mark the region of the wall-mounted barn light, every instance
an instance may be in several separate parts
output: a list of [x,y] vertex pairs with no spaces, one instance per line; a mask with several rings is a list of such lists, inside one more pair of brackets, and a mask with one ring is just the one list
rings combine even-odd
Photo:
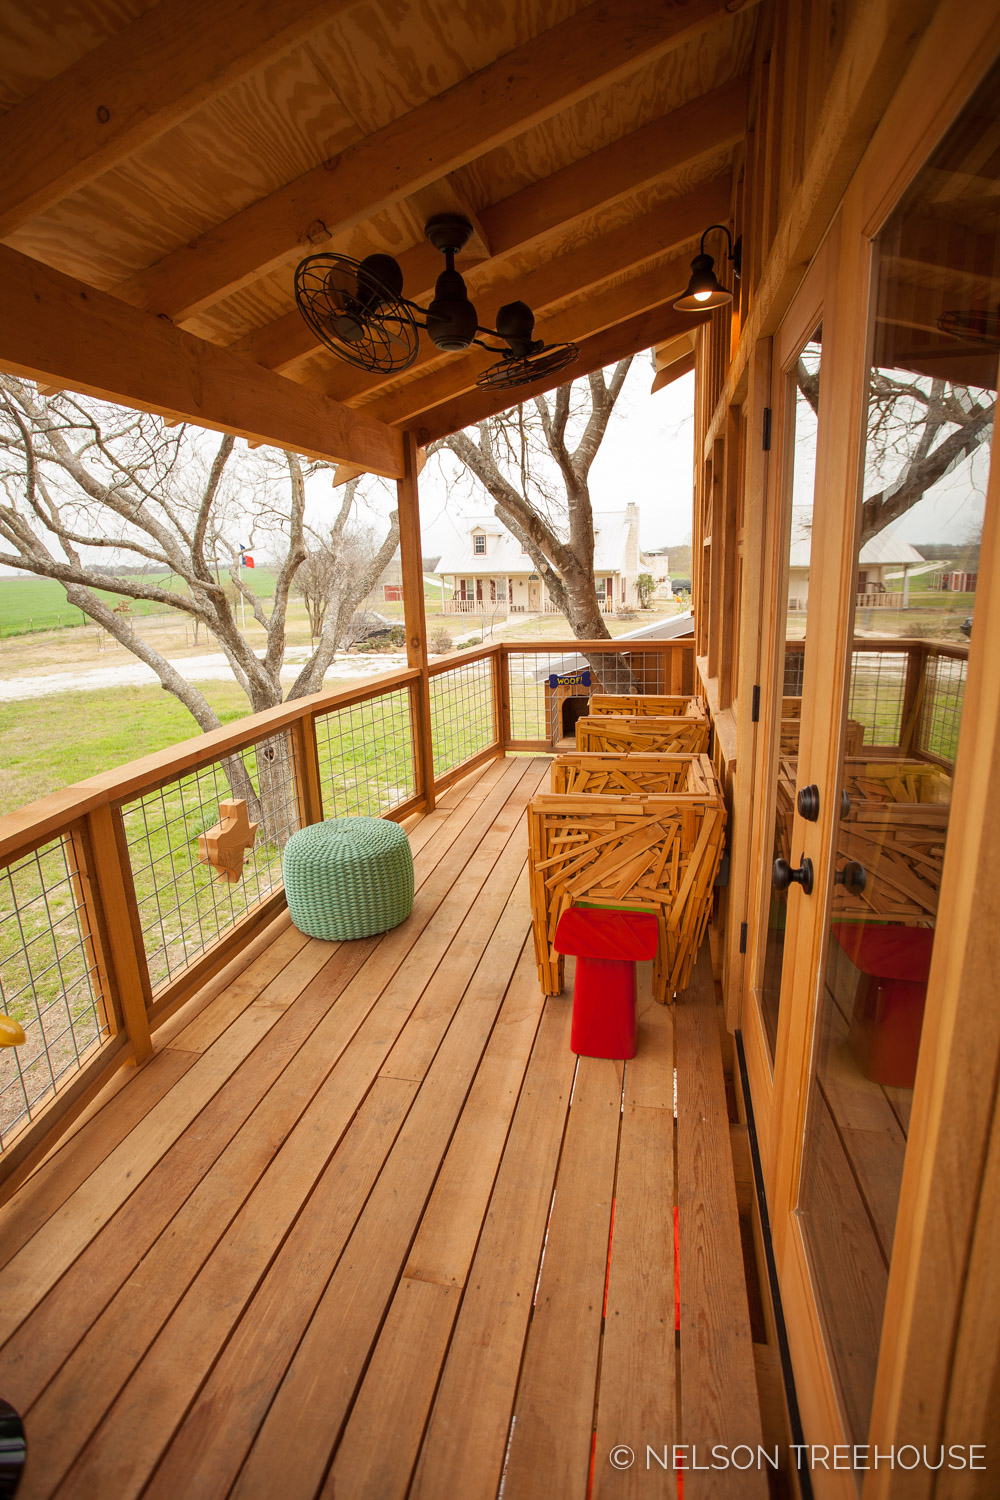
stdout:
[[[448,213],[435,216],[425,226],[426,237],[445,257],[446,266],[437,279],[434,298],[426,309],[402,296],[403,271],[390,254],[371,254],[359,262],[333,253],[310,256],[299,264],[295,276],[295,295],[299,310],[317,338],[342,359],[367,371],[385,373],[405,370],[417,359],[420,329],[424,330],[438,350],[460,353],[474,344],[501,357],[477,376],[477,384],[494,390],[521,386],[565,368],[578,357],[575,344],[548,345],[533,338],[534,314],[524,302],[515,301],[499,309],[496,329],[482,327],[453,259],[472,236],[472,225],[463,215]],[[484,343],[479,333],[501,339],[502,345]]]
[[735,244],[727,227],[719,223],[708,227],[702,235],[698,254],[691,262],[691,276],[684,294],[672,304],[676,310],[695,312],[724,305],[733,301],[733,294],[721,285],[714,271],[714,258],[704,252],[705,237],[714,229],[722,230],[726,234],[729,254],[728,258],[733,267],[733,273],[736,280],[740,280],[742,239],[738,238]]

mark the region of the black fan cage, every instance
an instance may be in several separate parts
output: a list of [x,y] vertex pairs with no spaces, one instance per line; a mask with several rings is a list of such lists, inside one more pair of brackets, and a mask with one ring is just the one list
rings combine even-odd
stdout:
[[405,370],[415,362],[419,347],[419,333],[411,309],[366,267],[346,256],[327,254],[309,257],[298,265],[295,275],[295,302],[317,339],[344,360],[363,370],[383,373]]
[[533,354],[519,358],[506,356],[480,373],[476,384],[483,389],[513,389],[533,382],[559,372],[577,359],[579,351],[577,345],[564,343],[547,346]]

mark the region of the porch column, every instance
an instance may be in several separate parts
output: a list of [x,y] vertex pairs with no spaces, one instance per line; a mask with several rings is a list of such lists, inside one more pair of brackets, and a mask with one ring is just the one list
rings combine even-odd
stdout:
[[416,686],[415,707],[412,716],[412,732],[416,766],[417,793],[426,800],[428,811],[434,807],[434,774],[429,697],[429,683],[417,474],[417,443],[413,432],[403,434],[404,474],[397,484],[405,631],[408,666],[420,668],[421,676]]

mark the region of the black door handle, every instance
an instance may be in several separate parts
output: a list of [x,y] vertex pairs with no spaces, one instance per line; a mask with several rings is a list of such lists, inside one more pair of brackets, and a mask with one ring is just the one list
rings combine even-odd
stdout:
[[835,884],[841,884],[850,895],[859,895],[865,890],[867,882],[867,874],[862,864],[857,861],[848,861],[834,876]]
[[818,820],[820,807],[820,795],[818,785],[811,784],[798,790],[797,797],[797,809],[800,815],[806,820],[814,822]]
[[799,868],[794,870],[785,858],[779,858],[774,861],[772,875],[774,888],[780,891],[785,891],[793,884],[800,884],[805,895],[811,895],[813,888],[813,865],[810,858],[803,856]]

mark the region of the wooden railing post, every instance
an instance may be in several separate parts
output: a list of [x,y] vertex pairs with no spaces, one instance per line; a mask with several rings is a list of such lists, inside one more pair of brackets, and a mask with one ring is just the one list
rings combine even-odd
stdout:
[[417,445],[414,433],[407,432],[403,435],[404,474],[397,484],[404,614],[408,666],[419,669],[421,676],[415,687],[417,701],[414,716],[414,750],[416,758],[416,786],[429,811],[435,806],[433,749],[432,742],[429,684],[417,476]]
[[900,750],[903,755],[909,755],[914,747],[919,748],[925,692],[927,650],[922,644],[911,642],[907,648],[907,663],[900,720]]
[[494,730],[494,739],[502,748],[504,743],[504,699],[503,688],[504,666],[501,647],[497,643],[491,655],[491,678],[492,710]]
[[135,1062],[141,1065],[152,1053],[148,1008],[151,990],[127,846],[120,812],[105,803],[90,810],[86,818],[94,883],[97,889],[98,911],[89,913],[105,937],[109,977],[125,1031],[131,1042]]
[[317,740],[315,714],[309,713],[298,720],[291,726],[296,770],[296,782],[300,821],[303,827],[323,821],[323,802]]
[[502,645],[498,648],[497,661],[497,670],[499,675],[500,685],[501,717],[499,726],[500,744],[505,755],[512,736],[511,717],[509,651]]

